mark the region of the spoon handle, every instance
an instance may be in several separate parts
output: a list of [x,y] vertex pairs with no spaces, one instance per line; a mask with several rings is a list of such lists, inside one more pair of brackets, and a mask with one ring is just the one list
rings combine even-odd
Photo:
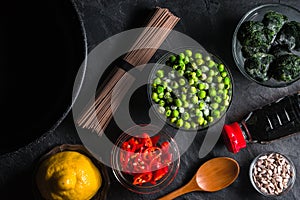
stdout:
[[170,200],[187,193],[194,191],[202,191],[197,184],[195,179],[194,177],[191,181],[184,186],[170,193],[165,196],[158,199],[159,200]]

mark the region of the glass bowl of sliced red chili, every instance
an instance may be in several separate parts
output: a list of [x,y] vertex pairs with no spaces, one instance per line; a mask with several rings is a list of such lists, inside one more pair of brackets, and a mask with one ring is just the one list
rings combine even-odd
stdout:
[[180,156],[178,147],[174,139],[165,131],[153,125],[138,125],[129,129],[120,135],[113,149],[111,161],[113,173],[118,181],[126,188],[136,193],[145,194],[158,192],[170,184],[174,179],[177,174],[180,162]]

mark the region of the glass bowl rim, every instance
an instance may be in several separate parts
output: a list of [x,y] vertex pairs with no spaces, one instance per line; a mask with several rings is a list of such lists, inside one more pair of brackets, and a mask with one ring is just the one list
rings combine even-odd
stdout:
[[[234,91],[235,91],[234,80],[231,72],[226,62],[218,56],[217,55],[206,50],[202,47],[192,46],[185,46],[183,47],[175,48],[162,55],[156,62],[150,72],[148,79],[147,92],[148,100],[151,106],[155,105],[151,97],[152,92],[151,91],[152,85],[151,87],[151,82],[153,79],[154,75],[156,71],[170,55],[175,54],[176,51],[182,51],[190,49],[197,52],[203,53],[208,56],[212,57],[223,64],[230,78],[231,82],[231,92],[229,104],[228,106],[221,116],[216,120],[211,123],[207,126],[202,128],[191,129],[187,129],[183,127],[179,128],[174,124],[168,121],[168,120],[164,121],[160,113],[159,114],[156,108],[153,109],[156,117],[170,127],[174,128],[177,130],[182,130],[186,132],[191,132],[207,130],[208,128],[213,126],[217,124],[223,117],[225,117],[232,104]],[[180,53],[182,52],[178,52],[176,53]]]
[[245,13],[239,21],[235,28],[232,39],[232,53],[234,61],[236,65],[239,70],[244,76],[245,77],[252,82],[254,82],[262,86],[272,88],[281,88],[286,87],[300,80],[300,76],[297,78],[291,81],[287,82],[279,82],[278,80],[278,83],[282,83],[282,85],[279,84],[277,85],[268,84],[257,80],[253,78],[248,74],[244,71],[244,66],[240,66],[238,60],[237,60],[239,56],[238,55],[237,46],[236,48],[236,43],[238,43],[237,34],[238,31],[242,23],[245,22],[246,18],[247,18],[252,15],[255,11],[268,7],[272,7],[276,6],[279,7],[283,7],[294,10],[294,11],[299,13],[300,16],[300,10],[292,6],[280,3],[268,3],[270,4],[266,4],[260,5],[251,9]]
[[[296,168],[292,160],[287,156],[283,154],[276,151],[266,151],[268,152],[261,153],[254,158],[251,163],[249,169],[249,175],[250,181],[255,190],[261,194],[267,197],[275,197],[280,196],[284,194],[290,190],[293,186],[295,182],[296,178]],[[259,158],[265,155],[269,155],[273,153],[278,154],[284,157],[289,163],[290,164],[293,175],[289,181],[288,186],[287,188],[277,195],[275,194],[270,194],[264,193],[258,188],[253,179],[253,172],[254,166],[257,162]]]
[[[137,124],[123,131],[116,141],[111,152],[111,161],[112,171],[114,175],[114,176],[121,185],[125,188],[133,192],[140,194],[152,194],[161,190],[165,188],[170,184],[172,183],[176,176],[179,170],[180,164],[180,155],[179,148],[176,142],[166,129],[157,127],[156,125],[150,124]],[[129,184],[127,180],[124,179],[122,175],[122,171],[117,169],[119,164],[119,162],[115,160],[118,159],[118,155],[119,149],[117,148],[120,144],[128,139],[137,135],[141,134],[142,132],[132,135],[128,134],[128,132],[145,127],[146,126],[152,129],[158,130],[160,131],[156,134],[149,137],[152,137],[156,135],[162,135],[167,138],[172,144],[172,150],[177,154],[171,165],[172,166],[167,175],[162,181],[155,185],[149,187],[138,186],[134,186],[137,188],[134,188],[132,184]]]

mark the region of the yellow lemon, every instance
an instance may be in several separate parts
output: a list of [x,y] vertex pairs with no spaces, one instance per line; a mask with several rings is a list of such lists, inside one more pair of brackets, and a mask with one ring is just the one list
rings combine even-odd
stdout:
[[43,197],[48,200],[88,200],[92,198],[96,193],[100,187],[102,183],[101,175],[99,171],[89,158],[84,155],[74,151],[64,151],[51,156],[51,157],[43,161],[38,169],[36,179],[37,185]]

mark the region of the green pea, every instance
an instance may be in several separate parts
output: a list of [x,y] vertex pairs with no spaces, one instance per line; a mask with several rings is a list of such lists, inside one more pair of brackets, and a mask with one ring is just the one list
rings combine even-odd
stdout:
[[196,58],[196,62],[198,66],[200,66],[204,64],[204,60],[201,58],[197,59]]
[[179,56],[179,60],[183,60],[185,57],[184,53],[180,53]]
[[164,71],[162,70],[158,70],[156,73],[157,77],[162,78],[164,77]]
[[164,100],[160,100],[159,103],[159,105],[163,107],[165,105],[165,101]]
[[203,116],[203,114],[199,108],[195,109],[195,115],[199,117],[199,116]]
[[164,98],[164,93],[159,93],[158,96],[161,100],[162,99]]
[[198,87],[200,90],[204,90],[205,88],[205,84],[204,83],[200,83],[198,86]]
[[195,53],[195,57],[194,55],[195,59],[201,59],[202,58],[202,54],[200,53]]
[[173,98],[171,97],[170,96],[167,100],[167,103],[172,103],[173,102]]
[[179,115],[179,111],[177,110],[173,110],[172,113],[172,117],[178,117]]
[[183,119],[178,119],[176,123],[176,124],[178,127],[182,127],[184,123]]
[[206,80],[207,83],[212,83],[213,79],[213,77],[208,77]]
[[227,90],[223,90],[224,95],[225,94],[228,94],[228,90],[226,89]]
[[196,85],[197,82],[198,84],[199,79],[196,77],[193,78],[193,79]]
[[204,99],[206,96],[206,91],[202,90],[201,90],[198,95],[200,99]]
[[188,97],[184,94],[183,95],[182,93],[181,98],[184,102],[187,98]]
[[206,56],[205,59],[206,61],[210,61],[211,59],[211,57],[210,56]]
[[197,91],[196,87],[192,86],[190,88],[190,92],[193,94],[197,93]]
[[190,75],[192,78],[198,77],[196,75],[196,72],[191,72]]
[[184,112],[182,116],[183,120],[188,120],[190,117],[189,113],[185,112]]
[[170,92],[166,92],[164,95],[164,99],[167,99],[171,97],[171,93]]
[[175,99],[175,105],[178,107],[182,107],[182,101],[179,99]]
[[200,68],[203,73],[205,73],[209,71],[209,68],[207,66],[203,65],[204,66],[200,66],[202,67]]
[[170,117],[172,112],[171,110],[167,110],[165,114],[167,116],[165,117]]
[[189,107],[189,103],[187,101],[183,101],[183,106],[184,108],[188,108]]
[[179,85],[183,86],[184,84],[185,86],[186,82],[184,78],[180,78],[178,82],[179,82]]
[[212,76],[211,77],[215,75],[215,71],[211,69],[211,71],[210,69],[208,74],[210,75],[208,76]]
[[207,75],[206,74],[202,74],[201,76],[201,80],[204,81],[207,79]]
[[205,117],[206,115],[206,117],[209,116],[209,112],[210,114],[209,109],[204,109],[203,113]]
[[198,97],[197,96],[193,96],[192,98],[192,102],[195,104],[199,103],[198,102]]
[[228,100],[224,100],[223,105],[224,103],[224,106],[228,107],[229,105],[229,101]]
[[209,60],[208,64],[208,68],[209,66],[211,68],[215,66],[215,62],[211,60]]
[[175,70],[176,70],[180,67],[177,65],[173,65],[172,69],[173,68]]
[[172,63],[176,61],[176,56],[172,55],[171,55],[169,59]]
[[184,60],[184,63],[187,64],[191,61],[190,60],[189,57],[186,56]]
[[216,110],[219,106],[219,104],[217,103],[213,103],[210,105],[212,109]]
[[194,61],[191,65],[193,70],[196,70],[197,69],[197,65]]
[[207,120],[204,120],[203,125],[204,126],[206,126],[208,124]]
[[208,115],[207,120],[209,123],[210,123],[214,121],[213,117],[209,116]]
[[174,89],[177,89],[179,86],[177,82],[176,81],[172,81],[171,83],[171,87]]
[[224,64],[219,64],[218,68],[220,72],[223,72],[225,68]]
[[203,124],[205,119],[203,117],[199,117],[197,120],[198,123],[201,127]]
[[157,89],[157,93],[159,94],[164,92],[164,90],[163,86],[158,86]]
[[191,128],[191,124],[189,122],[185,122],[184,124],[184,128],[189,129]]
[[152,94],[152,99],[156,102],[158,102],[159,101],[158,94],[154,92]]
[[197,124],[194,122],[192,122],[190,123],[192,128],[195,129],[197,128]]
[[217,80],[218,83],[221,83],[223,79],[221,76],[217,76],[216,80]]
[[216,96],[217,93],[215,89],[213,88],[212,87],[209,91],[209,95],[212,97]]
[[177,72],[177,76],[180,77],[182,77],[184,75],[184,71],[182,70],[178,70]]
[[189,85],[194,85],[194,83],[195,83],[193,79],[190,79],[189,81]]
[[225,71],[224,70],[221,74],[221,75],[224,79],[226,77],[228,73]]
[[188,89],[186,87],[182,87],[182,89],[181,89],[183,93],[187,93]]
[[162,106],[161,105],[158,109],[158,111],[160,114],[164,114],[165,112],[165,108]]
[[157,85],[161,84],[161,79],[159,78],[155,78],[157,79],[154,79],[153,83]]
[[215,110],[212,112],[212,116],[216,118],[220,118],[220,111],[219,110]]
[[202,71],[199,69],[197,69],[196,72],[196,76],[199,77],[202,75]]
[[222,112],[223,112],[227,109],[226,108],[225,106],[220,106],[220,109],[218,109]]
[[216,103],[221,103],[222,102],[222,98],[218,96],[216,96],[215,95],[214,100]]
[[170,121],[171,123],[175,123],[177,120],[177,118],[175,117],[171,118]]
[[192,51],[188,49],[186,50],[185,51],[185,55],[189,57],[193,56],[192,55]]
[[225,100],[229,100],[229,96],[227,94],[223,94],[223,99]]
[[168,75],[170,79],[174,79],[176,77],[175,74],[175,70],[173,70],[169,72]]
[[230,83],[230,78],[229,77],[225,77],[224,80],[224,84],[229,85]]
[[219,89],[222,90],[223,90],[225,86],[224,83],[219,83],[218,86]]
[[200,110],[204,110],[204,109],[206,105],[204,101],[201,101],[199,104],[199,108]]

